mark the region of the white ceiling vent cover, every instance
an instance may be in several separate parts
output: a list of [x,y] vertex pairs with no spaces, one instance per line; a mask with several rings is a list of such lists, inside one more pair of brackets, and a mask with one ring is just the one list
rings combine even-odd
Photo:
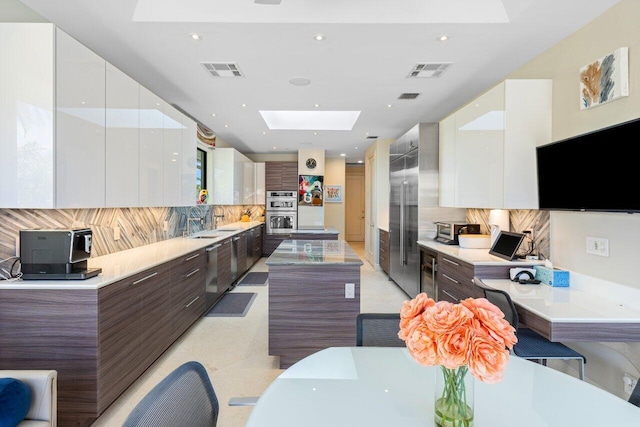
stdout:
[[244,76],[236,63],[201,63],[206,70],[214,77],[244,77]]
[[407,78],[436,78],[441,76],[453,63],[419,63],[412,69]]

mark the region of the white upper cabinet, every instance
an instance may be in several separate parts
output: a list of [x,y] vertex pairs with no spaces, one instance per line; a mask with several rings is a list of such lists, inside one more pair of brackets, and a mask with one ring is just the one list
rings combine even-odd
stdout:
[[551,142],[551,80],[528,80],[506,80],[440,122],[439,126],[440,162],[440,206],[451,207],[497,209],[538,209],[535,150],[536,146]]
[[126,207],[139,206],[138,188],[139,176],[138,170],[139,164],[139,95],[140,84],[111,64],[107,63],[106,70],[106,207]]
[[181,191],[181,205],[186,206],[192,206],[197,204],[198,195],[199,196],[196,185],[196,167],[197,145],[197,125],[195,121],[183,114],[182,143],[182,159],[181,178],[182,182]]
[[0,60],[9,66],[0,68],[0,208],[75,208],[172,206],[195,205],[197,197],[195,186],[196,128],[195,122],[70,36],[49,23],[0,23]]
[[56,34],[56,202],[56,208],[97,207],[105,207],[105,60],[58,28]]
[[182,159],[182,132],[183,128],[182,121],[183,114],[168,103],[164,102],[163,128],[164,132],[163,139],[164,155],[163,176],[164,206],[180,206],[182,203],[181,191],[182,185],[181,173]]
[[54,37],[55,27],[51,24],[34,24],[0,23],[0,62],[4,65],[0,69],[0,208],[54,208],[54,193],[54,113]]
[[[253,176],[250,181],[245,188],[245,165],[253,162],[234,148],[216,148],[213,154],[213,194],[211,198],[212,204],[229,205],[253,204]],[[251,192],[251,199],[247,194]]]
[[164,101],[141,84],[140,89],[140,108],[139,113],[140,127],[139,132],[140,142],[139,151],[140,155],[139,162],[139,194],[140,206],[152,207],[164,205],[164,174],[163,170],[164,160],[164,147],[163,136],[164,132],[163,105]]

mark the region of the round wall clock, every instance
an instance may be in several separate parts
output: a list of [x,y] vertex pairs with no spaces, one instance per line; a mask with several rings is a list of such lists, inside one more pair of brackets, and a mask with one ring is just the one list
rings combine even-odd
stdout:
[[315,159],[313,158],[308,158],[306,161],[306,167],[310,169],[314,169],[316,167],[317,163]]

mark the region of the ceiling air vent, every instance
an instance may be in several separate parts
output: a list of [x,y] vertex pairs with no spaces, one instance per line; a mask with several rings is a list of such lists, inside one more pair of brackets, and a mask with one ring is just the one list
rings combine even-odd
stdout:
[[378,137],[379,136],[374,136],[370,135],[366,137],[368,138],[366,139],[377,139]]
[[236,63],[202,63],[203,67],[214,77],[244,77],[244,76],[239,68]]
[[449,63],[419,63],[412,69],[407,78],[434,78],[439,77],[453,64]]
[[412,100],[417,98],[420,94],[421,93],[402,93],[398,98],[398,99],[405,100]]

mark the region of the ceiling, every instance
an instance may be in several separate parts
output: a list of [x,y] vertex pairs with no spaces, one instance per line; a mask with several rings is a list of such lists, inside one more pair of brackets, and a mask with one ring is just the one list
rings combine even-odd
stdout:
[[[20,0],[25,5],[64,30],[136,80],[207,127],[220,138],[243,153],[294,153],[303,148],[323,148],[330,159],[346,153],[347,164],[363,160],[365,151],[377,137],[395,139],[420,122],[436,122],[600,15],[619,0],[283,0],[276,5],[258,4],[251,0]],[[270,130],[259,111],[360,111],[351,130]],[[202,63],[235,63],[243,77],[213,77]],[[440,64],[445,71],[437,77],[408,77],[417,64]],[[291,78],[310,82],[305,86],[290,84]],[[398,99],[403,94],[420,94],[413,99]],[[325,41],[315,41],[316,33],[326,36]],[[201,34],[202,40],[192,40],[191,33]],[[438,37],[445,34],[450,38],[443,43]]]

